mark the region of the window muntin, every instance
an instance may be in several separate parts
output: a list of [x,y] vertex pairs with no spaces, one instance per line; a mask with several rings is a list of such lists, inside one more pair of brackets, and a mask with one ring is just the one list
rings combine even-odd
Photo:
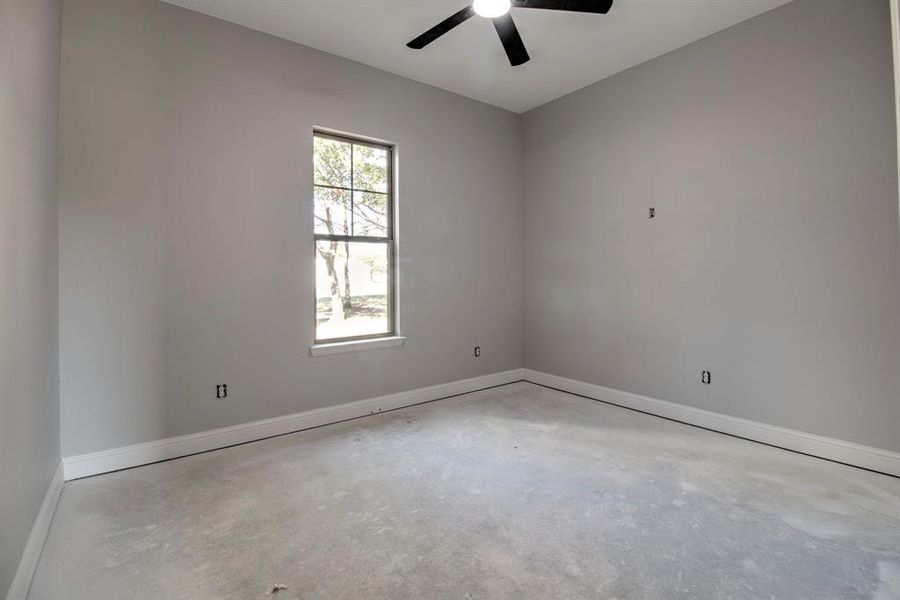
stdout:
[[321,132],[314,132],[314,227],[316,267],[315,298],[315,341],[319,343],[391,336],[395,334],[393,277],[394,262],[392,171],[393,149],[389,146]]

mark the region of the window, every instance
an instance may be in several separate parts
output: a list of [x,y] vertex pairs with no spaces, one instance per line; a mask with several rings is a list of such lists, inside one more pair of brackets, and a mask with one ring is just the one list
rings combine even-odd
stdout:
[[315,306],[316,328],[315,343],[343,341],[391,336],[395,334],[393,286],[394,260],[393,194],[392,185],[393,152],[390,146],[319,132],[314,133],[314,228],[316,263]]

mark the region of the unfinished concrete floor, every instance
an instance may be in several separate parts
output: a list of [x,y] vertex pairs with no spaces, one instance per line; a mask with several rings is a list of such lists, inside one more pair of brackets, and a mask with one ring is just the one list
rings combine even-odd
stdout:
[[515,384],[260,442],[69,483],[65,488],[30,594],[30,599],[263,599],[270,584],[286,584],[275,599],[320,598],[536,598],[687,598],[900,599],[900,480],[729,437],[528,384]]

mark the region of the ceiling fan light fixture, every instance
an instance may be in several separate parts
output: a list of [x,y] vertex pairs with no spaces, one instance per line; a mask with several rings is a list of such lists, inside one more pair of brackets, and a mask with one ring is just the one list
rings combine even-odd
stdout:
[[420,50],[476,15],[491,19],[511,66],[517,66],[528,62],[530,58],[510,12],[512,5],[519,9],[541,9],[585,13],[606,14],[610,9],[614,0],[473,0],[472,4],[468,5],[454,13],[406,44],[411,49]]
[[472,6],[475,12],[481,17],[493,19],[504,15],[508,13],[511,7],[511,0],[474,0]]

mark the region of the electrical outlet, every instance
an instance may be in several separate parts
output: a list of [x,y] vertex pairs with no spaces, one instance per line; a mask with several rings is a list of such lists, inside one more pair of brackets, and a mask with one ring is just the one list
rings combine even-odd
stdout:
[[216,398],[218,399],[227,398],[227,384],[218,384],[216,387]]
[[655,207],[650,207],[649,210],[649,217],[647,218],[653,219],[655,216]]
[[701,382],[704,384],[711,384],[711,372],[707,370],[703,370],[701,373]]
[[476,357],[480,357],[481,355],[481,347],[479,346],[475,346],[474,349],[474,356]]

